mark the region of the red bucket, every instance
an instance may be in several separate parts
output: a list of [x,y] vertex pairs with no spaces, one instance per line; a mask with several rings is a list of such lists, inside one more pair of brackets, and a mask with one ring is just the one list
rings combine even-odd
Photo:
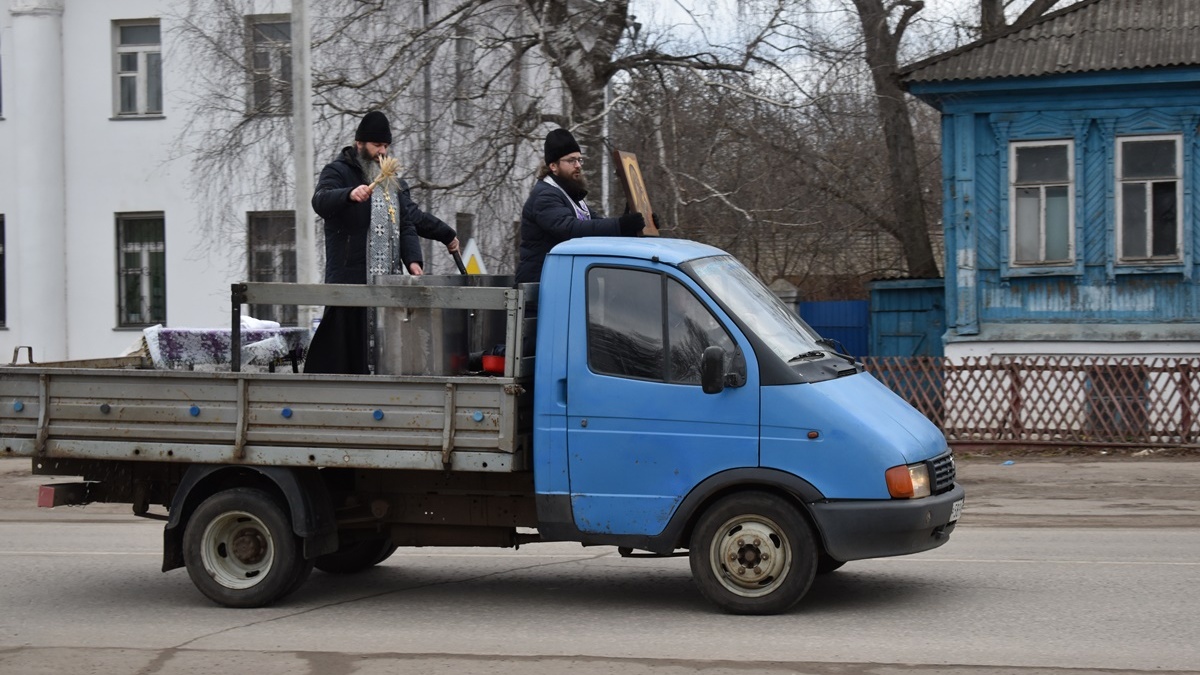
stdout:
[[505,368],[505,357],[492,355],[482,355],[482,367],[484,372],[496,374],[504,374]]

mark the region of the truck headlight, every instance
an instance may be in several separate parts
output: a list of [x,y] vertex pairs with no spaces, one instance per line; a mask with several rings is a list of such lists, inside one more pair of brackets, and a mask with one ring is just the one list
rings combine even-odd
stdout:
[[928,466],[923,464],[903,465],[890,468],[884,473],[889,493],[892,497],[904,499],[925,497],[931,495]]

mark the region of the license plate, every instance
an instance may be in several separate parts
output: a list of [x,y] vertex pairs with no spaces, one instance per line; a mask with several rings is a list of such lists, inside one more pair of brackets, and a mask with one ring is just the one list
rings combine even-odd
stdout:
[[952,504],[951,515],[950,513],[949,523],[955,523],[961,516],[965,500],[960,499]]

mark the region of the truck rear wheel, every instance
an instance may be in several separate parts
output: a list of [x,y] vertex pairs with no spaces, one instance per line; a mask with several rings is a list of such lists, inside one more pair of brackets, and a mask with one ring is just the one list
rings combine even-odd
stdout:
[[339,548],[336,552],[320,556],[315,561],[316,568],[328,573],[339,574],[346,574],[360,572],[378,564],[387,559],[397,548],[387,537],[381,537],[361,540]]
[[200,591],[215,602],[230,607],[261,607],[283,597],[300,585],[311,567],[301,554],[300,540],[293,532],[284,510],[269,494],[253,488],[236,488],[217,493],[201,503],[189,520],[184,535],[184,557],[189,576]]
[[738,614],[773,614],[783,612],[795,605],[807,592],[815,576],[817,551],[812,530],[795,506],[778,497],[763,493],[742,493],[727,497],[710,507],[699,520],[692,536],[689,555],[693,577],[702,594],[727,612]]

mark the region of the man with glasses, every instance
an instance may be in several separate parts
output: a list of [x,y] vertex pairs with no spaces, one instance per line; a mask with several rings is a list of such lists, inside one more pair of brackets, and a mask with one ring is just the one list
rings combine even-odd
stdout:
[[627,213],[618,218],[603,218],[592,212],[584,200],[587,194],[586,182],[582,171],[583,159],[580,147],[570,132],[564,129],[555,129],[546,136],[544,147],[544,164],[539,171],[538,180],[523,207],[520,234],[521,239],[516,278],[516,283],[539,282],[546,254],[558,243],[574,238],[588,236],[637,236],[646,224],[643,215],[635,212]]

